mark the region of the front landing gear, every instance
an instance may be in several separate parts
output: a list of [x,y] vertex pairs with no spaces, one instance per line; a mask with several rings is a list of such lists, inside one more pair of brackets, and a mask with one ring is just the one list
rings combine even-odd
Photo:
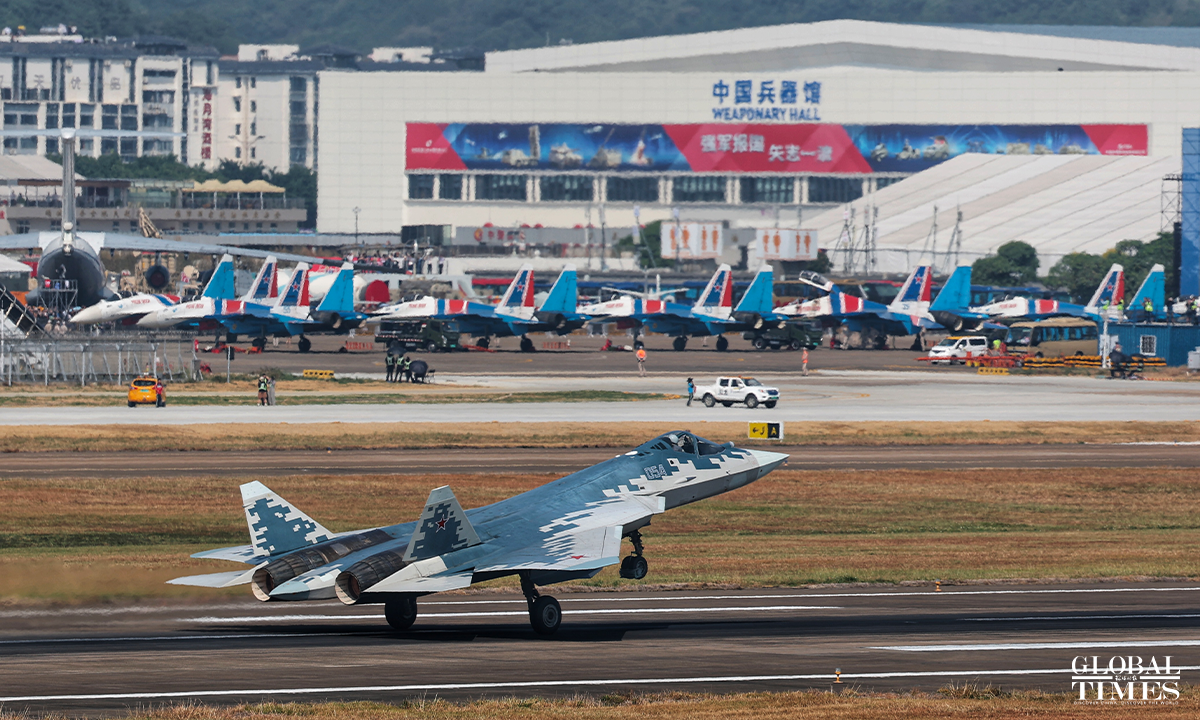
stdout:
[[393,629],[402,631],[410,628],[415,622],[417,615],[417,604],[415,596],[407,595],[395,600],[390,600],[385,603],[385,616],[388,623]]
[[528,604],[530,621],[535,632],[541,635],[552,635],[557,632],[561,623],[562,616],[560,604],[555,598],[540,594],[531,580],[529,571],[524,571],[519,574],[522,589]]
[[634,548],[634,554],[625,558],[622,562],[619,573],[621,578],[640,580],[645,578],[648,573],[648,563],[643,555],[644,549],[639,531],[634,531],[629,536]]

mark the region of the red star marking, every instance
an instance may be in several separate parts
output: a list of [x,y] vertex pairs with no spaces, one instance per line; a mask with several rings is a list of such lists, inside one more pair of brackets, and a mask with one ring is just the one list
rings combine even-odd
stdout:
[[570,556],[572,560],[573,559],[577,560],[581,559],[585,557],[584,555],[572,555],[574,556]]
[[446,528],[445,527],[447,519],[443,518],[443,519],[435,521],[437,528],[439,531]]

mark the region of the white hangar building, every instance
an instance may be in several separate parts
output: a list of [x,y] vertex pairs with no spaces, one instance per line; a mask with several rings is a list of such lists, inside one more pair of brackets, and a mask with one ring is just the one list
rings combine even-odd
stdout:
[[[588,224],[622,229],[678,215],[685,222],[721,223],[730,230],[761,227],[818,228],[820,247],[834,247],[847,203],[880,207],[875,238],[882,271],[904,271],[932,218],[933,210],[964,213],[960,260],[984,254],[1005,240],[1029,237],[1052,253],[1133,237],[1145,239],[1158,231],[1161,174],[1178,171],[1182,127],[1200,123],[1200,29],[994,26],[963,28],[829,20],[825,22],[489,53],[483,71],[430,73],[321,71],[319,233],[394,233],[404,228],[462,243],[488,242],[486,229],[560,228],[559,238]],[[1034,223],[996,222],[1002,204],[966,187],[974,182],[1009,183],[1008,193],[1056,191],[1055,177],[1082,186],[1100,177],[1137,176],[1121,187],[1148,195],[1123,215],[1099,213],[1100,204],[1036,201],[1006,205],[1016,217],[1032,206],[1056,205],[1062,214],[1090,216],[1089,222],[1065,222],[1042,213]],[[912,222],[886,221],[888,198],[909,195],[889,186],[923,171],[940,172],[937,189],[925,184],[910,206],[889,201]],[[1044,174],[1043,181],[1015,182],[1011,173]],[[940,220],[946,238],[955,222]],[[974,222],[986,206],[989,223]],[[891,242],[906,252],[885,253]]]

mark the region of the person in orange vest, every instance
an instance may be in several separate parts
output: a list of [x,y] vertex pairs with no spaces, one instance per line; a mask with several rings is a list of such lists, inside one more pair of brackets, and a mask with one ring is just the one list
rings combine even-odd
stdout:
[[639,374],[642,378],[646,375],[645,362],[647,354],[644,346],[639,346],[635,353],[638,363]]
[[808,348],[804,347],[802,351],[802,375],[806,377],[808,375],[808,371],[807,364],[808,366],[809,355]]

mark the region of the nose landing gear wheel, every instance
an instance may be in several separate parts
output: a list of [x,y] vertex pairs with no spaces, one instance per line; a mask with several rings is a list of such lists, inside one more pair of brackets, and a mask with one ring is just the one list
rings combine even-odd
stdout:
[[530,606],[530,621],[535,632],[541,635],[552,635],[558,631],[562,618],[560,603],[554,597],[541,595]]
[[417,603],[415,597],[406,596],[396,600],[389,600],[385,605],[385,617],[392,628],[398,630],[407,630],[413,625],[417,616]]
[[729,345],[729,341],[723,336],[718,336],[716,343],[716,348],[719,352],[723,352],[727,350]]
[[311,347],[311,341],[307,337],[301,336],[298,342],[298,350],[302,353],[306,353],[310,351]]
[[648,563],[644,557],[633,555],[625,558],[622,562],[619,573],[621,578],[639,580],[645,578],[648,573]]
[[687,336],[678,336],[673,341],[673,349],[677,351],[682,351],[686,348],[687,340]]

